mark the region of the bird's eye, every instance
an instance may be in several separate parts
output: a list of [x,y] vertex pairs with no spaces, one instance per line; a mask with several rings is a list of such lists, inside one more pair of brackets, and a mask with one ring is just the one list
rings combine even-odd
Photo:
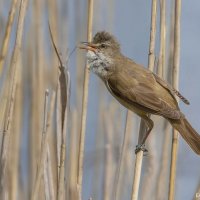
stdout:
[[106,48],[107,46],[105,44],[101,44],[101,48]]

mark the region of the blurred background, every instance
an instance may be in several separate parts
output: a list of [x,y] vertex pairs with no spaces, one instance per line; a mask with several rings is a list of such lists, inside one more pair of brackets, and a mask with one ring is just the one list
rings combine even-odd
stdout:
[[[17,83],[13,116],[12,120],[7,158],[7,187],[8,199],[30,199],[36,174],[41,145],[45,90],[49,89],[51,99],[53,92],[57,91],[58,69],[59,63],[51,43],[48,25],[49,21],[56,44],[64,64],[68,66],[71,79],[70,109],[68,115],[66,134],[65,193],[65,199],[72,199],[77,175],[77,162],[81,119],[84,71],[86,63],[85,52],[78,49],[72,50],[82,41],[87,41],[87,28],[88,4],[87,0],[29,0],[27,5],[22,38],[22,43],[16,65]],[[122,160],[122,165],[119,171],[120,154],[122,147],[127,110],[118,103],[108,92],[99,78],[91,73],[89,85],[88,111],[85,144],[83,178],[83,200],[88,200],[91,196],[93,200],[112,199],[117,189],[117,200],[127,200],[131,198],[135,154],[134,150],[137,143],[140,120],[135,114],[131,114],[131,121],[128,128],[128,142],[125,147],[126,153]],[[106,30],[116,36],[121,45],[123,54],[146,67],[148,63],[148,59],[151,13],[151,1],[140,0],[100,0],[94,0],[93,35],[98,31]],[[200,88],[200,53],[199,49],[200,43],[200,28],[199,24],[200,14],[200,4],[199,0],[188,1],[182,0],[181,29],[180,67],[179,90],[190,102],[190,107],[180,102],[180,108],[196,130],[200,133]],[[172,133],[171,128],[164,120],[156,116],[152,116],[155,126],[147,142],[148,155],[143,158],[142,178],[140,186],[139,199],[145,200],[150,199],[168,199],[168,193],[170,154]],[[175,195],[175,199],[179,200],[186,199],[195,199],[195,194],[200,188],[200,159],[180,137],[179,144]],[[2,144],[6,109],[10,81],[11,82],[13,52],[15,43],[20,0],[16,0],[15,14],[8,45],[8,51],[4,58],[4,62],[0,69],[0,84],[1,88],[0,95],[0,118],[1,131],[0,140]],[[48,141],[51,164],[52,186],[55,194],[58,179],[56,171],[58,167],[57,157],[56,116],[56,109],[55,107],[50,124],[50,132]],[[164,66],[164,78],[170,82],[171,78],[170,41],[170,29],[174,0],[166,1],[166,62]],[[2,47],[10,9],[15,0],[0,0],[0,47]],[[158,0],[157,17],[156,56],[157,60],[159,56],[160,9]],[[45,199],[44,188],[40,185],[39,194],[40,199]]]

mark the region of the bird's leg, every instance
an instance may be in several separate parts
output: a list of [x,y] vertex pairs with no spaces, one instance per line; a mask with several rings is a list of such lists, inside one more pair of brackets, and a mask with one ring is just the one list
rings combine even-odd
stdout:
[[142,118],[144,121],[146,126],[146,130],[144,131],[144,135],[143,137],[137,146],[136,145],[135,153],[138,153],[141,149],[144,153],[145,152],[149,151],[145,148],[145,142],[148,137],[150,133],[153,128],[154,124],[152,120],[147,116],[144,117],[143,115]]
[[147,129],[145,133],[145,134],[142,139],[141,144],[144,144],[150,133],[153,128],[154,124],[154,123],[148,116],[145,120],[145,123],[147,127]]

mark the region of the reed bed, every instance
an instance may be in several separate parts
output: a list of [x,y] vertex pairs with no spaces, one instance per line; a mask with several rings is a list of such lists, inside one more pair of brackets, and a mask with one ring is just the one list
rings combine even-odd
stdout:
[[[161,124],[159,128],[155,128],[148,140],[146,146],[149,151],[146,157],[141,150],[135,157],[134,149],[138,141],[140,142],[145,130],[144,123],[130,111],[124,108],[108,94],[101,82],[89,72],[84,52],[79,51],[78,46],[81,41],[91,41],[96,31],[105,29],[122,35],[132,29],[126,31],[117,29],[118,23],[123,24],[117,9],[120,4],[123,10],[124,2],[111,0],[104,5],[103,1],[86,0],[82,1],[46,0],[1,0],[0,5],[0,87],[0,131],[1,156],[0,161],[0,199],[23,200],[29,199],[52,200],[98,200],[175,199],[176,191],[176,186],[178,146],[177,147],[178,135],[174,130],[171,154],[170,149],[171,129],[168,123],[152,116],[155,122]],[[169,4],[164,0],[154,0],[144,6],[148,14],[145,31],[150,35],[149,47],[144,59],[148,62],[148,68],[170,82],[178,89],[180,53],[180,24],[181,0],[173,1]],[[199,194],[199,183],[192,189]],[[137,24],[128,24],[137,28]],[[191,198],[196,196],[192,193]],[[134,32],[129,35],[134,36]]]

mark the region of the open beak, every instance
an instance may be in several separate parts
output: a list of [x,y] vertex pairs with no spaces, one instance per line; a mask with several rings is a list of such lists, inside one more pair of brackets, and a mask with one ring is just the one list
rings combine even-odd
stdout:
[[92,42],[82,42],[80,43],[84,45],[79,46],[80,49],[84,49],[89,51],[93,51],[95,54],[97,47],[96,45],[91,43]]

